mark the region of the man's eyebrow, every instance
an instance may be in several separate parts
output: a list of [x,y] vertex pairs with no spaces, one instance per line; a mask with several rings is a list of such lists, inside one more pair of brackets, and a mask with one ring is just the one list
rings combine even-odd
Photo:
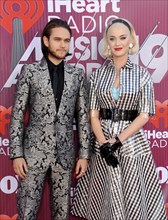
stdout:
[[70,40],[70,38],[63,38],[56,36],[52,38],[57,39],[61,39],[66,40]]

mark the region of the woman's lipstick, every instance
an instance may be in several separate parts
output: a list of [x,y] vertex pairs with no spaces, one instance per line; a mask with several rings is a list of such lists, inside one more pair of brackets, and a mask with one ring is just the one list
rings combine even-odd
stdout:
[[122,48],[115,48],[116,51],[118,51],[122,50]]

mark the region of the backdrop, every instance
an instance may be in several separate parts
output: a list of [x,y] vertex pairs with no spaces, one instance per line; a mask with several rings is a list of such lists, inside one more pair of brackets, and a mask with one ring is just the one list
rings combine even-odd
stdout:
[[[13,100],[14,88],[18,78],[22,65],[42,58],[40,43],[40,38],[41,32],[47,22],[54,17],[60,18],[67,20],[73,32],[70,51],[72,55],[68,57],[67,62],[74,64],[84,69],[87,77],[89,78],[89,74],[104,63],[104,59],[102,55],[102,41],[104,29],[109,21],[115,18],[122,17],[131,21],[135,28],[140,45],[141,45],[139,53],[130,58],[135,62],[147,68],[153,79],[155,88],[156,104],[156,117],[150,121],[145,128],[145,132],[150,144],[163,192],[165,201],[168,205],[168,106],[167,84],[168,80],[168,40],[167,36],[168,30],[167,22],[168,10],[168,0],[76,0],[0,0],[0,92],[0,169],[0,220],[15,219],[17,215],[16,206],[16,198],[18,183],[18,177],[14,174],[9,157],[9,128],[10,118]],[[51,220],[50,216],[48,187],[46,183],[45,190],[40,210],[38,214],[38,220]],[[70,190],[71,201],[73,198],[76,182],[73,178],[72,186]],[[80,218],[70,216],[70,220],[79,220]]]

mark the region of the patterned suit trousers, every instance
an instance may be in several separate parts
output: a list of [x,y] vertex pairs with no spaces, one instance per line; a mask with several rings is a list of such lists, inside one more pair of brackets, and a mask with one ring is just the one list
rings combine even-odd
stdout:
[[69,204],[69,192],[71,181],[72,171],[63,169],[62,166],[57,163],[57,164],[49,166],[44,168],[40,167],[40,168],[35,167],[29,168],[26,179],[20,181],[20,186],[18,190],[17,199],[18,216],[18,220],[36,220],[36,217],[40,204],[46,176],[48,173],[48,177],[50,189],[51,211],[51,215],[52,220],[68,220]]

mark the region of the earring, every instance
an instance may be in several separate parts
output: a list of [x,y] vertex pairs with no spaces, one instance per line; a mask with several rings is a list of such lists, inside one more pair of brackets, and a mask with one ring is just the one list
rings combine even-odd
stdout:
[[112,56],[110,47],[111,46],[107,45],[108,55],[110,58]]
[[131,42],[129,45],[129,49],[132,49],[133,48],[133,44]]

